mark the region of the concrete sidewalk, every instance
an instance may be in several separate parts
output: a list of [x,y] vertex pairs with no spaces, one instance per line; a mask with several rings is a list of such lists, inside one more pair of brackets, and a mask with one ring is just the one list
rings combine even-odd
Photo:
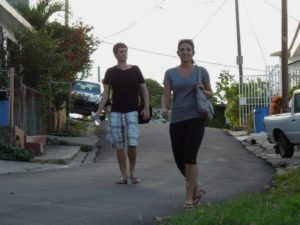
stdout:
[[[155,219],[172,215],[183,211],[182,207],[185,197],[185,180],[176,167],[172,153],[169,132],[169,124],[146,124],[141,126],[141,136],[137,159],[137,174],[143,181],[138,185],[115,185],[115,180],[119,178],[120,174],[115,150],[104,146],[99,151],[95,163],[58,170],[50,170],[32,173],[1,174],[0,205],[1,211],[1,224],[12,225],[20,224],[41,225],[80,225],[84,224],[93,225],[103,224],[108,225],[154,225]],[[271,178],[275,171],[272,167],[263,160],[246,151],[239,141],[219,129],[207,128],[199,153],[198,161],[199,171],[198,177],[207,192],[199,204],[207,204],[231,199],[242,194],[262,192],[273,183]],[[75,159],[70,161],[71,164]]]
[[269,163],[276,169],[278,173],[282,173],[290,169],[296,168],[300,166],[300,146],[295,146],[295,150],[294,154],[292,158],[283,158],[278,154],[275,153],[274,144],[270,144],[267,139],[267,134],[264,132],[247,134],[245,131],[229,131],[228,133],[233,136],[242,143],[245,148],[257,156],[265,160]]
[[[65,145],[50,145],[46,146],[46,154],[44,155],[35,157],[32,162],[20,162],[0,160],[0,174],[8,173],[38,171],[43,170],[66,168],[73,166],[79,166],[85,163],[93,163],[95,157],[100,146],[103,142],[96,136],[82,137],[73,137],[47,136],[51,139],[54,139],[65,143]],[[267,136],[265,132],[248,134],[244,131],[228,131],[228,134],[234,137],[242,143],[247,150],[259,157],[264,159],[268,162],[279,172],[283,172],[289,169],[300,166],[300,155],[299,146],[292,158],[283,158],[279,155],[275,153],[274,144],[270,144],[267,140]],[[93,148],[91,152],[83,152],[80,150],[80,146],[89,146]]]
[[[63,145],[46,145],[45,150],[46,154],[39,156],[35,157],[32,162],[20,162],[12,161],[0,160],[0,174],[11,173],[29,172],[45,170],[66,168],[74,166],[79,166],[83,164],[92,163],[96,155],[98,148],[97,144],[99,140],[99,138],[95,136],[85,137],[68,137],[52,136],[48,136],[50,139],[62,142],[65,144]],[[91,146],[92,150],[88,152],[82,152],[80,146]]]

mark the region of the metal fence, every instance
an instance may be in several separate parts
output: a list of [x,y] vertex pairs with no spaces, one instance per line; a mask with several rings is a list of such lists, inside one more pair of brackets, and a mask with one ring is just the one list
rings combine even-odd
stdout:
[[13,108],[13,117],[12,124],[24,130],[27,135],[39,135],[45,133],[45,118],[43,118],[43,114],[42,109],[43,99],[41,94],[35,90],[25,85],[21,81],[18,76],[14,75],[14,85]]
[[9,75],[9,71],[5,70],[0,70],[0,143],[11,143],[12,137],[9,126],[9,120],[10,116],[9,105],[9,92],[10,82]]
[[45,133],[46,123],[46,119],[42,111],[43,97],[40,93],[33,89],[23,84],[19,77],[15,74],[13,68],[9,71],[0,71],[0,86],[2,91],[0,91],[3,101],[0,100],[0,104],[5,102],[6,106],[0,105],[0,121],[2,121],[2,127],[0,124],[0,143],[12,143],[14,136],[14,130],[15,126],[23,130],[26,135],[39,135]]
[[[243,84],[239,86],[240,103],[239,110],[239,118],[241,127],[252,127],[249,123],[253,123],[253,114],[255,108],[268,107],[268,109],[275,95],[281,95],[282,92],[281,69],[279,66],[266,67],[265,74],[255,75],[248,75],[244,76]],[[292,87],[300,83],[300,70],[294,69],[289,71],[289,86]]]

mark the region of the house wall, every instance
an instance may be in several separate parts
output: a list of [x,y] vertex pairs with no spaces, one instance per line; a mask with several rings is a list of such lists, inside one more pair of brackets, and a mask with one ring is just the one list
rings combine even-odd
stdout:
[[299,61],[297,62],[296,62],[292,64],[290,64],[288,65],[289,71],[294,70],[300,70],[300,61]]
[[3,29],[4,35],[14,42],[16,42],[15,35],[14,36],[14,31],[6,26],[3,22],[3,21],[0,20],[0,25]]

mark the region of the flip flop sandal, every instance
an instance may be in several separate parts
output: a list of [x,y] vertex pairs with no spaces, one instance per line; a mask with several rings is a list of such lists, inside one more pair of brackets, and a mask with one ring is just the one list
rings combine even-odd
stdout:
[[193,203],[185,202],[182,207],[184,209],[190,209],[195,207],[195,205]]
[[132,184],[137,184],[141,182],[141,180],[137,177],[130,177],[130,180]]
[[193,204],[196,205],[198,204],[200,200],[203,196],[204,194],[205,196],[206,191],[202,189],[199,189],[196,195],[194,196],[193,197]]
[[126,178],[125,180],[122,176],[121,178],[114,182],[117,184],[127,184],[128,182]]

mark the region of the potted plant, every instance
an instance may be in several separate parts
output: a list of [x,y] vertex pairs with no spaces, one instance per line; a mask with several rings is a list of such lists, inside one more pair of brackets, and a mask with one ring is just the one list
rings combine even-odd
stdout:
[[272,102],[270,106],[270,114],[272,115],[276,114],[280,114],[282,111],[282,100],[281,96],[277,96],[279,95],[273,97]]

